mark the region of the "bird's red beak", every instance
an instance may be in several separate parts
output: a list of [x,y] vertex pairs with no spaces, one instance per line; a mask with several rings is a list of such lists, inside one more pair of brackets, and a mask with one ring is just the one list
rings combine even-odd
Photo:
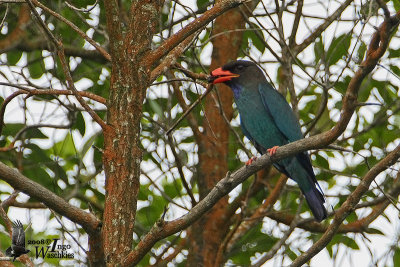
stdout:
[[231,80],[233,78],[241,76],[238,74],[236,74],[226,70],[224,70],[221,68],[217,68],[211,72],[211,76],[208,78],[208,82],[211,83],[215,84],[220,83]]

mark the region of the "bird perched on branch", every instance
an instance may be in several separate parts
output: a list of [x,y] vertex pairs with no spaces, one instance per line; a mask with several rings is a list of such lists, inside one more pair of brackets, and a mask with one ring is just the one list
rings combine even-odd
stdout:
[[7,248],[6,253],[6,255],[10,257],[14,257],[13,262],[18,257],[24,254],[26,254],[31,251],[30,250],[26,250],[25,247],[25,232],[22,223],[18,220],[14,222],[13,221],[12,232],[12,243],[11,247]]
[[[291,108],[283,96],[268,83],[262,71],[255,63],[249,61],[238,60],[229,63],[220,68],[213,70],[209,79],[213,84],[224,83],[232,89],[234,97],[240,116],[241,128],[244,134],[254,145],[257,150],[262,154],[267,152],[271,155],[275,154],[278,147],[303,138],[299,123]],[[316,220],[321,221],[327,217],[327,212],[324,206],[325,199],[315,177],[309,156],[307,152],[303,152],[291,157],[277,161],[274,165],[279,171],[296,181],[305,197],[308,204]],[[250,164],[254,159],[253,157],[246,164]]]

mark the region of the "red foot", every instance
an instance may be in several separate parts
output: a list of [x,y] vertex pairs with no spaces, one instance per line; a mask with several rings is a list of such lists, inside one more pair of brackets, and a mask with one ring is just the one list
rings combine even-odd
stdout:
[[257,157],[254,156],[248,160],[245,164],[247,166],[251,164],[258,159],[257,158]]
[[274,155],[276,152],[277,148],[279,148],[279,146],[275,146],[269,149],[266,150],[269,152],[270,156]]

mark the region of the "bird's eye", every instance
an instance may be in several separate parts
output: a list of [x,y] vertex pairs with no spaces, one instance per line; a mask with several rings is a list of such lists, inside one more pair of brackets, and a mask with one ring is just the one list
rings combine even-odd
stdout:
[[243,65],[239,65],[235,68],[240,71],[244,69],[244,66]]

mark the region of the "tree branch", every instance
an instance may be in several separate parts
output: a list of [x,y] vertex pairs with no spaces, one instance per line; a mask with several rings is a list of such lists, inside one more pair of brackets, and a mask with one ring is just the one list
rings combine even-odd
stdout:
[[326,19],[324,23],[323,23],[314,30],[308,37],[304,39],[302,43],[297,45],[298,46],[294,46],[292,50],[294,53],[296,55],[302,51],[312,43],[317,37],[321,35],[321,33],[325,31],[333,21],[335,21],[342,13],[353,1],[354,0],[346,0],[333,14]]
[[111,61],[111,57],[105,49],[98,44],[91,38],[84,33],[81,29],[61,15],[54,11],[49,8],[38,1],[36,0],[31,0],[34,5],[38,7],[39,7],[53,16],[66,24],[73,30],[76,32],[84,39],[94,47],[96,48],[96,49],[106,60]]
[[148,66],[152,66],[163,57],[166,55],[180,43],[184,41],[185,39],[210,22],[215,18],[223,13],[228,10],[241,4],[247,0],[225,0],[217,3],[214,7],[207,11],[201,16],[192,22],[187,25],[175,34],[166,40],[156,49],[150,52],[148,56],[144,57],[143,62]]
[[352,212],[359,201],[363,195],[368,189],[370,185],[377,175],[379,174],[395,163],[400,157],[400,145],[399,145],[383,159],[373,167],[371,169],[364,177],[358,186],[343,204],[336,212],[333,221],[320,239],[315,243],[305,252],[301,255],[290,265],[291,267],[300,266],[304,264],[323,249],[330,242],[332,238],[338,230],[345,218]]
[[58,213],[79,224],[84,228],[86,232],[91,233],[98,231],[101,223],[95,216],[80,209],[70,204],[63,199],[41,185],[29,179],[14,169],[9,167],[0,161],[0,177],[14,188],[25,193],[41,202]]
[[192,43],[196,38],[197,37],[199,32],[193,34],[187,38],[173,49],[168,54],[157,67],[152,70],[150,77],[150,82],[152,82],[159,76],[168,70],[176,61],[179,57]]

